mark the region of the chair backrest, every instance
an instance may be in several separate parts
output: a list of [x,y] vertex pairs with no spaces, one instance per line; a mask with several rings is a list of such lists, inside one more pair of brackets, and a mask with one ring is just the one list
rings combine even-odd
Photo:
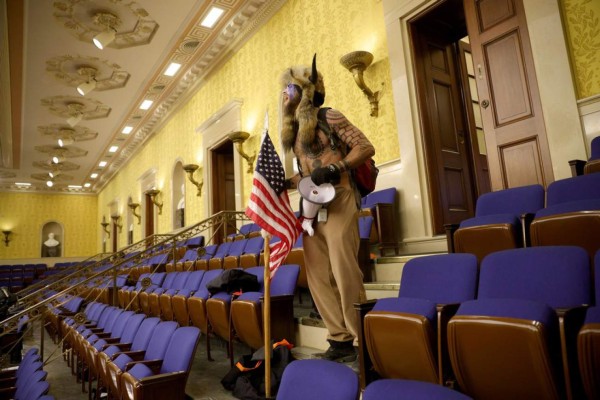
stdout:
[[209,297],[209,292],[206,287],[207,283],[208,283],[217,277],[220,276],[223,271],[222,269],[215,269],[213,270],[209,270],[204,273],[202,280],[198,288],[193,297],[199,297],[205,299]]
[[260,286],[260,290],[258,291],[263,292],[264,290],[264,267],[262,266],[255,266],[257,267],[253,267],[245,269],[246,272],[252,274],[256,276],[259,284]]
[[597,306],[600,306],[600,250],[598,250],[595,255],[594,260],[594,290],[593,290],[595,302],[593,303]]
[[217,251],[219,247],[218,245],[209,245],[204,247],[205,254],[200,257],[197,257],[200,259],[207,260],[211,258],[216,255]]
[[160,373],[167,373],[181,371],[189,371],[200,336],[200,330],[195,327],[180,327],[173,332],[162,363]]
[[600,159],[600,136],[596,136],[591,142],[590,147],[590,160],[593,160]]
[[549,206],[575,201],[600,199],[600,174],[594,173],[555,181],[548,186],[547,191],[547,200],[546,205]]
[[138,313],[133,315],[129,318],[125,328],[122,333],[120,343],[132,343],[142,323],[146,318],[145,314]]
[[476,204],[476,217],[498,214],[507,214],[520,215],[526,213],[534,213],[544,207],[544,189],[540,184],[531,185],[501,190],[484,194],[479,197]]
[[192,290],[196,290],[198,289],[200,285],[205,272],[205,271],[200,270],[198,271],[194,271],[190,272],[189,276],[185,283],[184,288]]
[[244,249],[243,254],[260,254],[264,247],[264,238],[261,236],[257,236],[247,240],[247,243]]
[[372,226],[373,222],[373,217],[369,215],[365,216],[363,216],[359,217],[358,221],[359,225],[359,237],[362,239],[369,239],[371,235]]
[[177,275],[172,284],[170,288],[172,289],[176,289],[178,290],[184,287],[186,283],[190,276],[191,272],[189,271],[184,271],[182,272],[177,272]]
[[213,258],[222,258],[229,254],[229,250],[233,242],[224,242],[219,245],[216,251],[212,257]]
[[255,223],[249,223],[242,225],[239,230],[240,234],[247,235],[251,232],[259,231],[260,229],[260,227]]
[[354,400],[358,399],[359,391],[359,384],[357,375],[352,369],[342,364],[327,360],[313,359],[305,359],[291,362],[285,369],[282,378],[278,392],[277,398],[288,400],[320,399],[335,400]]
[[364,203],[364,208],[369,208],[373,207],[377,204],[394,204],[396,193],[396,188],[386,188],[388,189],[383,189],[375,191],[366,196]]
[[50,386],[49,382],[41,379],[33,382],[29,382],[25,390],[21,394],[19,398],[25,400],[37,400],[41,398],[44,394],[48,393]]
[[170,289],[172,286],[174,281],[177,277],[179,273],[177,272],[169,272],[171,273],[167,273],[166,276],[163,281],[161,287],[164,289]]
[[135,313],[132,311],[124,311],[117,317],[113,326],[111,330],[111,337],[117,338],[121,337],[130,319]]
[[458,303],[475,298],[477,287],[477,259],[473,254],[463,253],[446,254],[418,257],[412,259],[407,262],[403,269],[400,285],[399,297],[421,298],[426,299],[438,304],[447,304]]
[[193,261],[197,259],[197,251],[195,248],[186,250],[184,256],[178,261],[182,262],[189,261]]
[[194,237],[187,240],[186,242],[186,246],[189,247],[199,247],[204,245],[205,238],[203,237],[205,236],[197,236],[199,237]]
[[136,334],[132,343],[131,350],[136,351],[145,350],[148,346],[149,342],[156,327],[160,322],[160,318],[153,317],[151,318],[146,318],[141,324]]
[[277,270],[275,275],[271,281],[271,295],[275,296],[280,295],[293,295],[295,290],[298,277],[300,269],[299,265],[293,264],[287,265],[281,265]]
[[231,243],[225,255],[226,256],[239,256],[243,253],[248,241],[247,239],[241,239],[243,240],[238,240]]
[[490,254],[482,262],[479,281],[478,299],[493,298],[518,299],[535,301],[544,303],[553,308],[572,307],[591,303],[589,258],[587,253],[584,249],[574,246],[541,246],[527,248],[506,250]]
[[145,353],[144,359],[147,360],[163,359],[170,340],[173,333],[178,328],[178,323],[173,321],[165,321],[159,323],[155,328]]

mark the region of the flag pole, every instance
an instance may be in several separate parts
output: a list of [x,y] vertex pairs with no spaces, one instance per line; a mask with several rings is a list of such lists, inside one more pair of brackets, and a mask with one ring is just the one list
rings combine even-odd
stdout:
[[270,247],[269,247],[271,235],[267,234],[264,238],[264,289],[263,312],[264,349],[265,359],[265,395],[266,399],[271,399],[271,332],[270,309],[270,262]]

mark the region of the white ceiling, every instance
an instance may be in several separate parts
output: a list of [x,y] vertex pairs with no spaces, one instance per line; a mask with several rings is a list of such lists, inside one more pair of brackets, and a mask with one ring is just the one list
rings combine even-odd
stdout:
[[[203,77],[222,64],[263,24],[278,10],[285,0],[136,0],[25,0],[24,5],[22,54],[10,53],[10,65],[6,56],[7,41],[1,40],[0,64],[0,191],[25,191],[92,193],[100,190],[136,150],[168,117],[171,111],[200,88]],[[76,140],[63,151],[67,159],[57,167],[63,170],[51,189],[46,184],[46,175],[55,167],[48,162],[58,146],[57,137],[71,127],[65,122],[72,112],[71,103],[82,103],[85,118],[73,128]],[[115,41],[103,50],[96,48],[90,39],[104,28],[94,22],[94,15],[108,13],[118,16],[120,20]],[[22,4],[21,0],[0,0],[6,20],[1,21],[2,31],[0,38],[8,36],[8,42],[18,43],[18,35],[7,35],[6,23],[18,26],[17,15],[6,5],[11,2]],[[81,97],[75,88],[88,79],[77,72],[82,67],[96,68],[97,89]],[[14,75],[14,63],[22,58],[22,102],[11,109],[7,104],[20,83],[6,78]],[[213,5],[225,10],[223,17],[212,29],[201,27],[200,22]],[[173,60],[183,65],[173,79],[162,74],[166,68]],[[152,107],[145,112],[138,107],[144,99],[154,99]],[[134,131],[127,135],[121,133],[124,126],[134,126]],[[21,130],[10,116],[20,115]],[[116,153],[110,154],[107,150],[113,145],[120,146]],[[16,182],[29,182],[32,186],[20,187]],[[73,188],[68,185],[80,186],[91,183],[89,188]],[[98,165],[101,160],[109,163],[102,169]],[[96,179],[89,178],[92,173],[99,173]],[[13,68],[12,75],[7,75],[11,64]]]

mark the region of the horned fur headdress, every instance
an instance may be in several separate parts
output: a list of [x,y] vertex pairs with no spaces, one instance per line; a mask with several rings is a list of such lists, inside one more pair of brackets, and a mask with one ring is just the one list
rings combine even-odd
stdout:
[[318,121],[317,115],[320,106],[324,103],[325,89],[322,75],[317,71],[316,64],[316,53],[313,58],[312,67],[302,66],[294,66],[289,68],[284,71],[281,77],[281,81],[282,89],[291,83],[299,86],[302,90],[302,96],[299,104],[294,113],[288,110],[284,110],[284,115],[282,125],[282,143],[285,150],[289,150],[293,148],[296,137],[295,127],[298,126],[298,135],[302,145],[308,147],[314,141],[315,131]]

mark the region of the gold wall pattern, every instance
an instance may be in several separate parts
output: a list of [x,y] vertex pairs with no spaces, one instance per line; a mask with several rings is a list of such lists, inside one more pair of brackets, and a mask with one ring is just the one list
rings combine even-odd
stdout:
[[574,70],[578,99],[582,99],[600,94],[600,1],[596,0],[564,0],[562,2],[569,45],[569,50]]
[[[202,147],[202,137],[194,130],[235,97],[242,99],[242,128],[252,135],[244,146],[249,154],[258,151],[265,110],[269,110],[270,135],[279,150],[279,107],[280,95],[279,76],[286,67],[297,64],[310,64],[313,53],[317,53],[318,68],[323,73],[327,92],[325,106],[339,109],[356,125],[365,132],[376,148],[375,160],[380,163],[399,158],[399,149],[390,78],[390,70],[381,0],[290,0],[221,68],[215,72],[199,91],[182,107],[171,118],[120,171],[99,195],[98,221],[109,212],[108,203],[121,198],[120,211],[125,216],[125,201],[130,195],[136,203],[142,199],[139,178],[147,171],[155,167],[158,187],[163,191],[163,212],[158,219],[157,233],[169,232],[172,226],[171,179],[172,171],[178,157],[186,163],[204,163],[198,158]],[[339,64],[340,56],[355,50],[367,50],[374,54],[374,63],[365,73],[365,81],[374,91],[383,88],[379,118],[370,117],[369,102],[356,85],[350,73]],[[206,218],[202,197],[196,197],[191,183],[186,183],[186,223],[190,225]],[[251,174],[243,174],[243,204],[248,200],[251,183]],[[142,224],[134,226],[134,242],[142,238]],[[119,247],[126,245],[126,234],[121,234],[119,240]],[[242,160],[244,171],[247,164]]]
[[58,222],[63,228],[64,237],[60,238],[63,257],[88,257],[97,253],[97,239],[99,226],[97,221],[97,197],[85,195],[27,194],[22,193],[2,192],[0,196],[0,230],[10,229],[13,233],[8,248],[0,241],[0,259],[36,258],[41,256],[41,242],[47,238],[42,238],[42,229],[45,223],[52,221]]

